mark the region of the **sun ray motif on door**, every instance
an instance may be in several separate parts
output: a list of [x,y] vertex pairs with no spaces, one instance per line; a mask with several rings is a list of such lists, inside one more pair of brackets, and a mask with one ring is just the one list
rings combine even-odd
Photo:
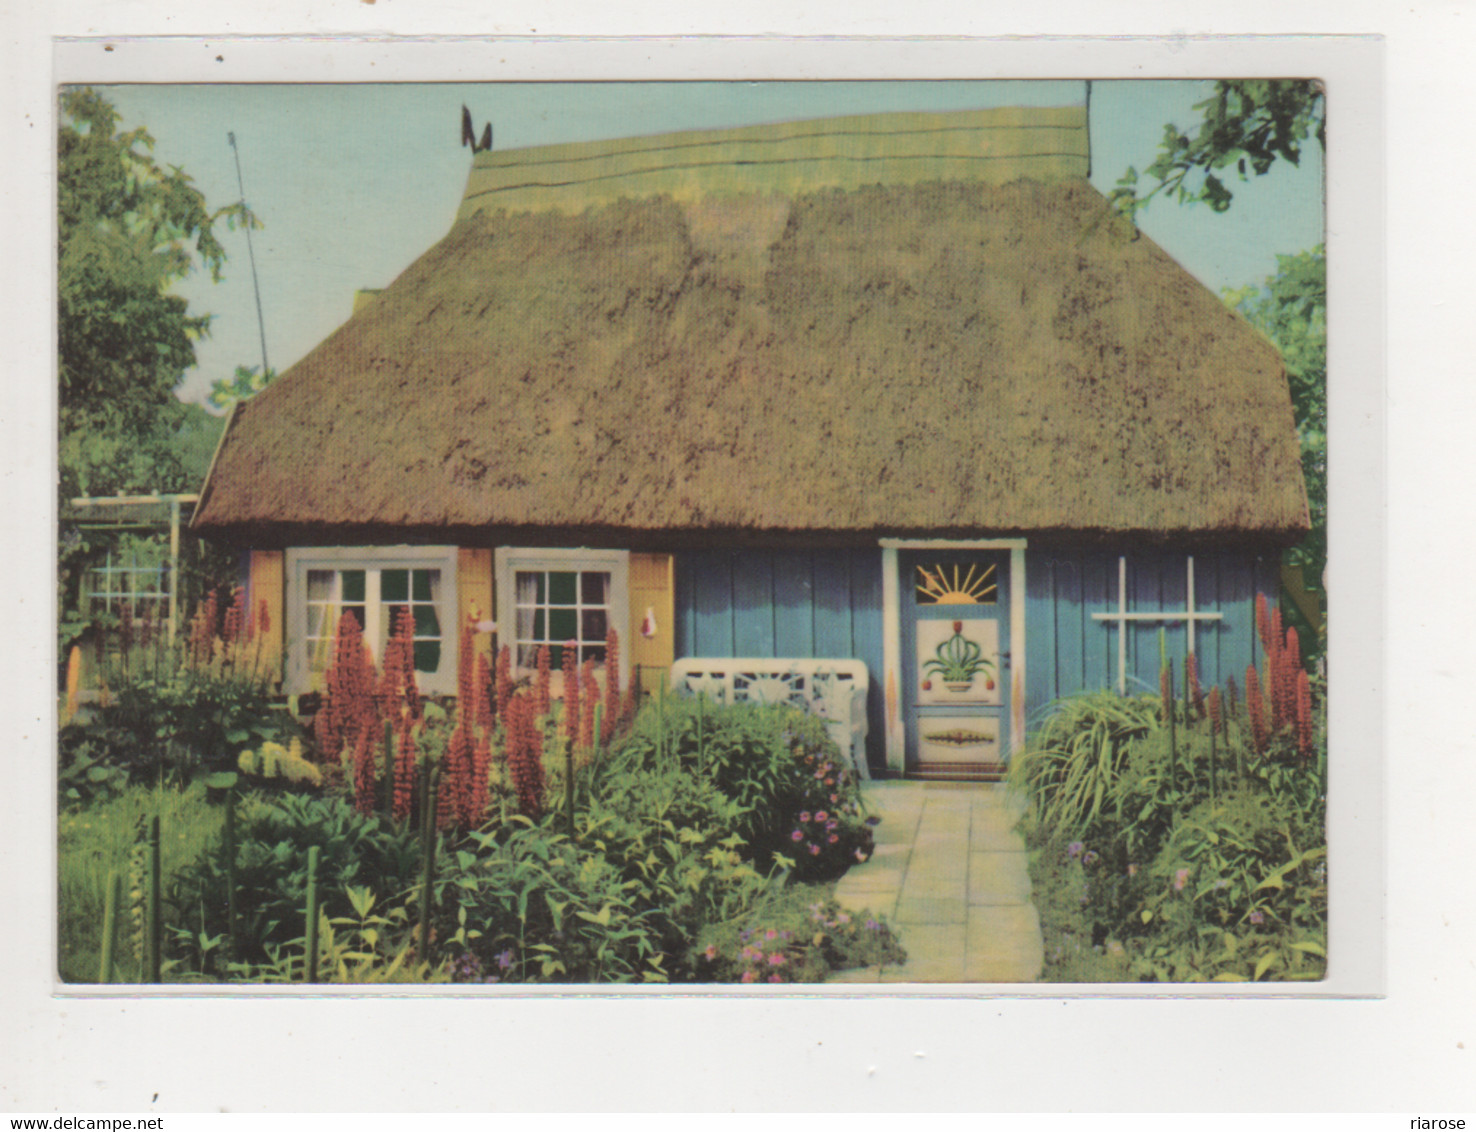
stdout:
[[981,564],[919,565],[915,567],[917,603],[921,605],[995,604],[999,595],[995,578],[996,568],[995,563]]

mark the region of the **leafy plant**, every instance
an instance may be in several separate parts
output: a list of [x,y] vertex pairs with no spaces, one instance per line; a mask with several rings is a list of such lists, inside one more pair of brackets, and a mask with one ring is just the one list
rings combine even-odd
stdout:
[[1053,704],[1044,722],[1036,729],[1024,751],[1012,761],[1009,772],[1011,784],[1034,798],[1039,824],[1068,839],[1082,833],[1103,813],[1103,807],[1116,802],[1115,785],[1124,768],[1131,745],[1156,732],[1162,725],[1160,700],[1150,695],[1126,697],[1104,692],[1071,697]]
[[[308,850],[315,845],[320,848],[318,879],[328,917],[347,915],[352,910],[344,891],[351,883],[367,884],[380,899],[406,893],[415,881],[420,854],[415,833],[388,827],[379,816],[363,817],[342,799],[289,794],[271,796],[249,795],[239,802],[235,835],[237,844],[234,871],[238,910],[235,959],[251,964],[270,960],[269,946],[282,946],[301,935],[306,894]],[[179,875],[175,902],[190,923],[199,922],[206,936],[229,932],[227,884],[231,874],[219,843]],[[179,940],[189,966],[200,967],[202,957],[188,940]]]
[[[203,855],[218,836],[223,818],[220,809],[207,803],[205,785],[197,783],[182,789],[129,786],[111,797],[94,800],[86,808],[63,811],[58,820],[58,908],[59,966],[62,979],[68,982],[95,982],[100,968],[101,932],[109,873],[128,878],[120,918],[125,924],[119,938],[129,935],[130,906],[141,907],[148,870],[133,875],[135,848],[143,846],[142,833],[146,819],[156,814],[161,818],[163,895],[172,922],[180,922],[181,910],[173,898],[179,873]],[[118,982],[138,982],[143,973],[139,951],[130,945],[118,946],[114,966]]]

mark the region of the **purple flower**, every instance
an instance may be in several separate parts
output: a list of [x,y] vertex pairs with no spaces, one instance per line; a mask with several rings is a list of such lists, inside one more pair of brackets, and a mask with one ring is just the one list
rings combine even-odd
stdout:
[[811,819],[811,815],[809,811],[802,811],[799,815],[799,821],[802,823],[808,823]]
[[497,964],[500,970],[507,970],[513,965],[514,959],[514,954],[510,948],[505,950],[497,956]]
[[1084,847],[1082,842],[1078,841],[1073,841],[1067,845],[1068,858],[1075,859],[1081,855]]
[[1249,916],[1250,923],[1258,925],[1263,924],[1265,918],[1262,910],[1256,909],[1251,912]]
[[815,816],[815,820],[819,822],[826,822],[828,818],[828,815],[826,811],[818,811]]
[[809,847],[809,851],[811,855],[818,855],[820,851],[820,846],[817,844],[811,844]]
[[839,839],[838,834],[832,833],[828,835],[828,843],[833,844],[837,843]]
[[1088,850],[1082,857],[1084,865],[1092,865],[1096,863],[1099,858],[1097,851]]
[[1188,882],[1190,870],[1187,868],[1181,868],[1176,871],[1173,884],[1175,891],[1182,891],[1186,886]]
[[796,828],[791,834],[791,840],[797,842],[802,840],[803,834],[799,828]]

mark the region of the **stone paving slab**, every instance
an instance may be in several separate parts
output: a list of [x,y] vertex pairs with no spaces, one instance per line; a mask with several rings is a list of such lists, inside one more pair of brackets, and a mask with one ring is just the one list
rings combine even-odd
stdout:
[[1023,798],[1001,785],[894,782],[871,783],[866,789],[866,804],[881,819],[876,828],[877,849],[870,861],[852,868],[836,887],[837,900],[854,911],[868,909],[889,916],[909,957],[901,967],[839,973],[829,981],[847,983],[1018,982],[1037,979],[1044,962],[1038,914],[1030,902],[1030,886],[1023,841],[1013,829],[1024,810]]
[[1025,853],[1016,851],[971,852],[969,859],[969,882],[968,897],[970,905],[1014,905],[1027,903],[1030,899],[1031,887]]

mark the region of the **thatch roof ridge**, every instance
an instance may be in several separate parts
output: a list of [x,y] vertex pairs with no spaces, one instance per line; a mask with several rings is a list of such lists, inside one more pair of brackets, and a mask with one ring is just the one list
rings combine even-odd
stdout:
[[669,196],[680,202],[757,193],[795,194],[830,187],[852,189],[868,184],[900,185],[945,180],[968,180],[1000,184],[1025,176],[1044,181],[1086,176],[1090,146],[1084,106],[1016,107],[934,113],[898,112],[649,135],[485,152],[474,158],[457,219],[479,212],[556,210],[572,214],[617,200]]
[[195,525],[222,533],[278,529],[499,530],[879,533],[1049,531],[1294,538],[1307,527],[1306,508],[1286,380],[1276,350],[1146,237],[1135,236],[1086,181],[1000,185],[944,182],[681,202],[662,195],[579,212],[471,214],[378,298],[237,414]]

